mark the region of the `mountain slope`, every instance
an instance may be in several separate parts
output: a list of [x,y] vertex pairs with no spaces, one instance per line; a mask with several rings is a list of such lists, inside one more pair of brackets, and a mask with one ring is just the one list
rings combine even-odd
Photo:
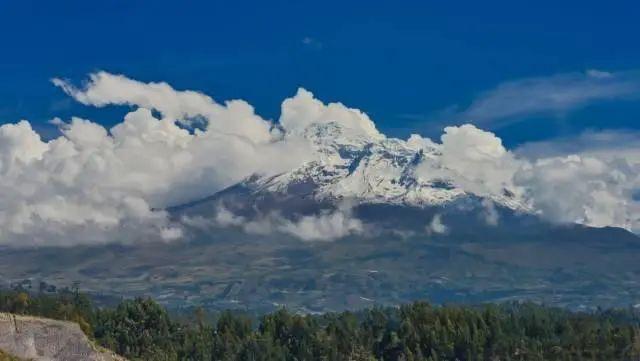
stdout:
[[389,232],[365,237],[353,235],[331,242],[304,242],[284,234],[252,234],[230,227],[201,230],[188,240],[165,243],[151,242],[132,245],[111,245],[67,248],[7,249],[0,252],[0,283],[5,285],[28,278],[37,286],[40,280],[62,287],[77,281],[81,288],[107,300],[123,297],[152,296],[167,306],[180,308],[201,305],[211,309],[239,308],[259,312],[270,311],[282,306],[301,312],[320,312],[354,309],[373,304],[394,305],[414,300],[427,299],[437,303],[463,302],[468,303],[514,300],[528,300],[575,309],[614,306],[626,307],[640,303],[640,243],[635,236],[623,230],[607,228],[599,229],[581,226],[543,227],[533,225],[518,227],[517,234],[501,227],[462,228],[443,234],[402,234]]

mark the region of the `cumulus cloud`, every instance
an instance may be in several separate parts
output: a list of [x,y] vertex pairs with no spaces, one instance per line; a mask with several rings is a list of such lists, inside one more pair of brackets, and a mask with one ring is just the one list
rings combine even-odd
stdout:
[[208,120],[208,130],[213,133],[242,137],[254,142],[265,142],[272,139],[271,123],[256,115],[252,106],[243,100],[235,100],[227,101],[224,105],[216,103],[212,98],[199,92],[191,91],[177,91],[165,82],[155,82],[145,83],[105,72],[98,72],[90,75],[89,81],[84,88],[80,89],[66,81],[58,78],[51,79],[53,83],[82,104],[101,107],[112,104],[119,105],[127,105],[156,110],[169,120],[187,122],[191,119],[200,116]]
[[[422,162],[416,169],[416,174],[426,180],[450,179],[456,185],[478,196],[500,195],[506,188],[514,192],[518,189],[513,183],[513,174],[521,165],[522,161],[518,159],[502,145],[502,141],[495,134],[480,129],[469,124],[456,127],[445,127],[440,144],[422,140],[423,146],[431,147],[435,145],[441,156],[435,159]],[[417,143],[416,136],[412,136],[409,142]]]
[[[458,127],[446,127],[440,144],[434,143],[441,155],[436,159],[427,159],[416,168],[417,175],[426,180],[447,179],[468,192],[485,198],[482,202],[484,220],[491,225],[499,223],[499,215],[495,207],[495,201],[508,202],[515,200],[547,219],[556,222],[574,222],[595,226],[616,226],[636,231],[640,230],[639,203],[634,196],[640,188],[640,149],[637,142],[621,143],[615,141],[615,132],[587,135],[582,138],[602,140],[589,146],[583,140],[581,145],[568,149],[576,152],[562,153],[564,140],[525,146],[515,152],[505,149],[500,140],[492,133],[479,129],[471,124]],[[541,156],[535,153],[542,147],[553,150],[553,155]],[[623,141],[630,140],[634,137],[629,135],[618,138]]]
[[250,218],[235,214],[220,204],[216,209],[213,219],[208,219],[201,216],[184,218],[185,224],[197,228],[224,227],[237,227],[250,234],[265,234],[278,233],[287,234],[305,241],[331,241],[354,234],[362,234],[365,228],[363,223],[352,215],[352,210],[350,206],[343,206],[331,211],[326,210],[314,215],[306,215],[298,216],[293,219],[287,218],[275,211],[264,214],[259,214]]
[[596,226],[615,226],[638,230],[640,204],[634,200],[634,194],[640,185],[639,180],[640,170],[637,165],[629,164],[624,158],[607,161],[589,156],[569,155],[570,156],[540,159],[524,167],[515,174],[515,181],[525,186],[527,194],[531,200],[534,207],[542,212],[547,218],[563,222],[576,222]]
[[314,98],[312,93],[304,89],[300,88],[295,96],[284,101],[281,108],[282,112],[279,122],[287,131],[293,134],[301,134],[313,124],[324,124],[332,122],[336,122],[343,126],[349,135],[355,135],[368,137],[374,140],[384,138],[384,136],[377,130],[373,121],[364,113],[357,109],[349,108],[340,103],[330,103],[326,105]]
[[520,79],[505,82],[492,89],[480,94],[467,108],[460,111],[448,111],[440,115],[449,121],[464,122],[470,122],[482,128],[497,128],[531,115],[565,114],[570,111],[598,102],[637,97],[640,92],[640,72],[635,71],[619,72],[609,72],[598,70],[589,70],[581,73],[568,73],[549,76]]
[[[439,143],[415,134],[406,141],[388,138],[377,130],[373,121],[363,112],[338,103],[324,104],[303,88],[282,103],[281,118],[275,123],[261,118],[247,102],[234,100],[221,104],[203,93],[175,89],[165,83],[145,83],[104,72],[97,72],[81,88],[58,78],[54,83],[80,103],[101,107],[113,104],[133,107],[120,123],[109,129],[89,120],[78,118],[53,121],[63,135],[44,142],[27,121],[0,126],[0,245],[69,245],[81,243],[134,242],[152,239],[171,241],[184,236],[183,227],[197,226],[199,219],[172,221],[163,209],[208,196],[253,174],[276,175],[322,159],[323,155],[308,137],[315,125],[340,125],[342,139],[357,139],[351,145],[354,149],[378,142],[416,155],[415,176],[423,181],[447,181],[466,193],[489,199],[485,205],[487,223],[498,223],[494,202],[523,204],[551,220],[640,229],[639,210],[635,196],[640,172],[636,148],[614,153],[610,147],[574,149],[574,156],[561,153],[533,157],[522,150],[509,151],[496,135],[472,125],[445,128]],[[213,220],[218,226],[239,227],[248,232],[261,233],[280,232],[306,240],[329,240],[362,233],[364,226],[347,208],[318,214],[285,218],[274,212],[252,219],[220,211]],[[543,109],[573,108],[586,100],[626,94],[632,83],[615,74],[592,72],[554,80],[569,84],[568,91],[592,83],[598,90],[584,96],[570,95]],[[476,109],[498,108],[497,92],[471,108],[478,114],[485,114]],[[434,233],[447,229],[440,219],[434,217],[429,226]],[[205,121],[202,129],[187,130],[184,125],[196,119]],[[534,80],[529,85],[542,92],[544,81]],[[507,107],[503,114],[515,114],[523,110]]]
[[536,207],[550,217],[561,221],[578,222],[596,226],[612,225],[638,231],[640,227],[638,213],[640,205],[637,201],[637,195],[640,188],[640,133],[633,130],[609,130],[595,131],[591,130],[578,135],[524,144],[513,151],[520,157],[530,159],[530,164],[519,171],[515,176],[516,182],[527,185],[529,196]]
[[[307,125],[319,122],[335,121],[358,133],[380,136],[372,122],[364,113],[337,103],[324,105],[303,89],[283,103],[281,126],[258,117],[249,104],[239,99],[220,104],[200,92],[175,90],[166,83],[145,83],[103,71],[91,75],[88,81],[81,89],[61,79],[53,79],[54,83],[79,102],[100,107],[112,104],[133,106],[133,110],[118,124],[110,129],[85,119],[73,118],[67,122],[57,119],[52,123],[59,127],[63,135],[48,142],[43,141],[27,121],[0,126],[0,244],[26,245],[35,244],[65,244],[117,241],[128,242],[158,236],[166,240],[178,238],[181,234],[176,226],[171,224],[162,209],[208,196],[253,174],[271,175],[293,169],[318,157],[310,142],[300,134]],[[289,232],[306,233],[317,227],[341,223],[338,215],[326,215],[316,223],[306,219],[288,226]],[[196,116],[206,120],[205,129],[189,132],[181,125]],[[346,228],[350,230],[357,226],[347,221]]]
[[448,229],[446,225],[442,222],[441,215],[439,214],[435,214],[437,215],[434,215],[430,222],[426,227],[426,230],[428,234],[442,234],[446,233]]

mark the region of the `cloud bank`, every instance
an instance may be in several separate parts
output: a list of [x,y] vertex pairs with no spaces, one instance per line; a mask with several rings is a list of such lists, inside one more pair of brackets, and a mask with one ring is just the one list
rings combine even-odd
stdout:
[[[417,166],[416,173],[424,180],[450,179],[457,186],[475,195],[490,197],[507,190],[516,198],[526,203],[533,211],[553,222],[575,222],[593,226],[616,226],[635,231],[640,230],[640,204],[636,199],[637,191],[640,187],[640,150],[635,143],[630,143],[628,149],[619,144],[608,148],[599,143],[593,147],[579,147],[580,152],[565,154],[558,145],[553,156],[534,157],[535,152],[540,146],[526,146],[520,151],[513,152],[506,149],[499,138],[492,133],[479,129],[472,125],[465,125],[458,127],[446,127],[440,144],[436,144],[441,155],[436,162],[423,162]],[[484,202],[487,224],[498,224],[499,218],[492,202]],[[554,149],[553,144],[546,142],[547,149]],[[600,138],[610,138],[611,134],[605,135]]]
[[279,233],[291,235],[305,241],[330,241],[350,235],[363,233],[365,227],[361,221],[353,217],[350,207],[341,207],[332,211],[324,211],[316,215],[304,215],[292,220],[284,217],[277,212],[262,214],[250,219],[235,214],[222,206],[218,206],[213,220],[201,218],[185,218],[184,222],[188,225],[206,229],[217,226],[226,227],[237,227],[248,233],[255,234],[266,234]]
[[[281,117],[276,123],[256,115],[252,106],[241,99],[221,103],[199,92],[177,90],[165,83],[145,83],[105,72],[91,74],[85,86],[79,88],[59,78],[52,82],[80,103],[98,107],[114,104],[131,106],[132,110],[111,130],[89,120],[77,118],[57,122],[63,136],[44,142],[27,120],[0,126],[0,245],[18,246],[91,244],[109,242],[134,242],[150,239],[170,241],[183,237],[183,224],[170,220],[164,208],[206,197],[253,174],[276,175],[323,157],[304,135],[311,125],[330,122],[341,124],[350,136],[376,141],[386,138],[365,113],[338,103],[324,104],[303,88],[283,102]],[[634,195],[639,184],[638,150],[630,149],[620,155],[581,147],[571,154],[560,151],[550,155],[532,156],[533,151],[509,151],[494,134],[468,124],[456,127],[446,127],[439,142],[415,135],[407,140],[394,140],[410,149],[436,149],[437,158],[422,162],[415,167],[416,176],[425,180],[449,179],[464,191],[478,195],[495,195],[511,188],[517,198],[548,219],[561,222],[577,222],[598,226],[610,225],[640,230],[639,210]],[[248,232],[281,232],[306,240],[328,240],[362,232],[364,225],[347,210],[339,209],[333,212],[287,220],[272,214],[253,221],[218,212],[215,221],[218,225],[239,227]],[[592,73],[576,78],[558,80],[581,86],[592,81],[598,89],[581,97],[556,95],[539,102],[552,102],[556,110],[604,94],[627,95],[629,85],[614,84],[607,73]],[[476,115],[500,108],[500,89],[470,108]],[[499,222],[493,203],[486,203],[487,223]],[[427,227],[436,233],[447,228],[435,218]],[[194,120],[205,121],[203,130],[188,127]],[[543,93],[544,86],[533,80],[533,88]],[[514,114],[521,110],[507,107],[503,114]]]

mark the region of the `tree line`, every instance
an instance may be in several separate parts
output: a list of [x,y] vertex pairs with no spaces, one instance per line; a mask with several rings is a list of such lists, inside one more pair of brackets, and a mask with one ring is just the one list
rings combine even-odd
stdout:
[[0,291],[0,311],[31,315],[77,322],[85,333],[95,342],[131,360],[157,361],[182,360],[363,360],[640,360],[640,316],[634,308],[588,312],[575,312],[528,303],[491,304],[476,306],[436,306],[423,301],[395,307],[373,308],[356,312],[329,313],[320,315],[300,315],[281,309],[254,319],[246,315],[230,311],[221,312],[213,317],[200,307],[186,315],[176,316],[150,298],[125,299],[113,307],[95,307],[89,297],[75,290],[60,290],[54,294],[30,294],[21,290]]

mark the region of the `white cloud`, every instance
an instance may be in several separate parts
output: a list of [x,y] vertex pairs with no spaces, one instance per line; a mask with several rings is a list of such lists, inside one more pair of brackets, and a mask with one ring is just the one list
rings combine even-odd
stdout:
[[363,232],[364,228],[362,222],[352,216],[350,210],[342,210],[340,209],[335,211],[311,216],[304,216],[297,220],[285,222],[277,228],[282,232],[290,234],[307,241],[328,241],[344,237],[351,234],[359,234]]
[[296,134],[301,134],[312,124],[319,124],[335,122],[341,125],[352,135],[365,136],[374,139],[380,139],[384,137],[376,128],[372,120],[364,113],[357,109],[349,108],[340,103],[330,103],[326,105],[314,98],[312,93],[304,89],[300,88],[295,96],[285,100],[282,104],[282,112],[279,122],[287,131]]
[[41,158],[48,148],[47,144],[43,143],[39,135],[33,130],[28,122],[23,120],[16,124],[7,124],[0,127],[0,170],[2,174],[6,174],[12,171],[17,171],[21,166]]
[[439,214],[435,214],[437,215],[434,215],[430,223],[427,225],[426,230],[428,234],[443,234],[447,232],[448,230],[447,226],[442,222],[441,215]]
[[160,236],[163,240],[168,241],[173,241],[182,238],[183,234],[183,232],[181,228],[177,227],[169,227],[165,228],[161,228]]
[[523,144],[514,150],[514,153],[521,157],[533,159],[547,158],[572,154],[590,155],[597,158],[611,160],[617,158],[621,158],[633,161],[635,163],[640,162],[640,132],[632,129],[617,129],[615,130],[588,130],[576,135],[550,139],[542,141],[531,142]]
[[597,70],[589,70],[583,73],[574,73],[560,74],[552,76],[521,79],[502,83],[495,88],[481,94],[464,110],[453,115],[449,114],[448,118],[458,121],[469,122],[484,128],[495,128],[515,121],[526,116],[544,114],[563,114],[572,110],[580,108],[596,102],[636,97],[640,96],[640,73],[633,71],[615,73]]
[[498,225],[499,221],[499,214],[497,210],[494,202],[488,199],[483,199],[481,203],[482,203],[483,209],[482,216],[486,224],[491,225],[489,226],[494,226]]
[[[250,105],[240,99],[220,104],[204,94],[192,91],[179,91],[164,83],[143,83],[118,75],[101,72],[93,75],[82,90],[57,78],[53,82],[81,103],[98,106],[120,104],[135,107],[121,122],[109,130],[89,120],[74,118],[67,122],[55,120],[63,136],[44,142],[27,121],[0,126],[0,245],[69,245],[81,243],[134,242],[150,239],[172,240],[182,236],[181,227],[197,225],[199,219],[185,220],[184,224],[171,222],[161,209],[208,196],[255,173],[273,176],[322,157],[304,135],[315,124],[339,124],[345,131],[340,136],[358,138],[353,147],[387,139],[366,114],[338,103],[323,104],[304,89],[283,102],[279,125],[258,117]],[[428,148],[431,153],[416,167],[416,175],[423,180],[447,179],[465,192],[494,200],[518,199],[551,220],[640,229],[638,202],[633,198],[639,183],[640,142],[615,132],[584,135],[583,145],[570,150],[577,155],[568,156],[559,146],[554,154],[537,155],[533,145],[509,152],[496,135],[471,125],[445,128],[440,144],[414,134],[407,142],[395,139],[389,143],[416,153]],[[286,219],[277,214],[270,214],[251,220],[232,214],[219,213],[215,221],[220,225],[241,227],[248,232],[282,232],[307,240],[326,240],[362,233],[364,225],[345,208],[332,212]],[[561,80],[577,86],[594,83],[599,91],[585,97],[566,95],[570,107],[603,94],[623,94],[619,74],[592,73]],[[206,123],[204,130],[186,131],[181,123],[200,116]],[[498,222],[494,203],[485,204],[487,223]],[[433,232],[447,228],[435,217],[430,224]],[[533,81],[533,88],[543,88],[539,81]],[[596,138],[600,147],[588,146]],[[156,110],[161,116],[155,117],[151,110]]]
[[219,134],[245,137],[254,142],[266,142],[272,139],[271,129],[272,124],[256,115],[252,106],[244,101],[240,100],[231,100],[222,105],[217,103],[210,97],[201,93],[193,91],[177,91],[165,82],[157,82],[145,83],[105,72],[98,72],[90,75],[90,79],[85,88],[81,89],[77,88],[68,82],[55,77],[52,82],[82,104],[101,107],[112,104],[119,105],[128,105],[157,110],[166,118],[172,121],[179,120],[187,122],[191,118],[202,116],[208,120],[208,130]]
[[[246,223],[246,219],[242,216],[238,216],[234,214],[223,206],[219,206],[216,211],[215,218],[214,217],[215,224],[225,227],[234,226],[240,226]],[[202,224],[203,218],[199,217],[200,222],[194,224],[202,227],[203,223]]]
[[540,159],[519,170],[515,175],[515,181],[525,187],[527,194],[535,208],[541,211],[546,218],[560,222],[576,222],[596,226],[615,226],[638,230],[640,225],[638,214],[640,206],[634,199],[633,194],[640,185],[639,178],[640,168],[632,166],[622,159],[607,161],[589,156],[571,155],[569,156]]
[[[441,138],[441,144],[436,144],[441,155],[438,159],[425,161],[417,167],[416,174],[426,180],[451,179],[458,186],[476,195],[483,196],[501,194],[505,188],[517,193],[517,188],[513,183],[513,174],[520,166],[521,161],[517,159],[502,144],[502,140],[490,132],[484,131],[470,124],[466,124],[459,127],[446,127]],[[432,146],[436,143],[422,141],[427,146]]]
[[524,144],[514,151],[520,157],[531,159],[530,164],[515,175],[516,182],[527,185],[527,191],[536,207],[545,213],[546,217],[560,221],[577,222],[598,226],[612,225],[640,231],[640,205],[635,196],[640,188],[640,133],[632,130],[605,130],[603,131],[586,131],[580,135]]
[[[0,243],[41,244],[65,244],[101,241],[133,241],[141,237],[137,231],[124,235],[117,231],[128,227],[157,233],[167,239],[179,234],[175,231],[168,232],[168,220],[163,212],[152,210],[182,203],[209,195],[253,173],[274,174],[293,168],[314,157],[310,144],[304,138],[270,133],[272,124],[255,115],[252,107],[242,101],[233,101],[221,106],[205,95],[190,91],[180,92],[163,83],[146,84],[102,72],[92,76],[86,89],[79,90],[60,80],[54,81],[81,102],[101,106],[113,103],[141,106],[128,114],[123,121],[108,131],[100,125],[87,120],[72,118],[69,123],[56,121],[64,136],[44,143],[26,121],[0,126],[0,203]],[[197,114],[203,116],[208,122],[206,129],[191,134],[177,124],[178,117],[189,117]],[[157,120],[146,107],[158,110],[164,116]],[[84,233],[100,235],[87,237]]]
[[[569,148],[575,152],[562,154],[565,140],[525,146],[514,153],[505,149],[495,135],[470,125],[465,125],[458,127],[446,127],[441,144],[435,144],[442,155],[436,159],[427,159],[416,168],[416,174],[424,179],[448,179],[469,193],[488,198],[483,203],[483,216],[488,224],[497,224],[499,217],[494,204],[494,200],[508,201],[509,197],[519,200],[547,219],[556,222],[576,222],[594,226],[616,226],[636,231],[640,230],[640,204],[634,196],[640,187],[640,148],[632,135],[620,136],[615,132],[582,136],[575,147]],[[543,148],[554,155],[538,156],[536,152]],[[585,140],[600,139],[588,146]],[[507,190],[511,197],[502,196]]]
[[[26,121],[0,126],[0,175],[0,244],[28,245],[33,244],[68,244],[116,241],[131,242],[154,235],[173,240],[181,234],[175,225],[171,225],[164,212],[155,210],[208,196],[254,173],[269,175],[289,170],[317,157],[314,148],[301,133],[311,124],[335,121],[356,133],[374,137],[381,137],[366,114],[338,103],[324,105],[303,89],[283,103],[282,130],[257,115],[249,104],[240,100],[229,101],[222,106],[206,95],[192,91],[179,91],[164,83],[144,83],[104,72],[91,75],[86,87],[78,88],[63,80],[53,79],[54,83],[81,103],[101,107],[111,104],[135,106],[125,119],[109,130],[88,120],[73,117],[67,124],[58,118],[52,123],[59,127],[64,135],[45,143]],[[355,230],[358,225],[337,214],[322,215],[318,220],[303,218],[297,223],[281,225],[282,230],[304,237],[320,239],[324,237],[313,233],[327,231],[342,224],[346,231],[328,232],[331,237]],[[189,132],[181,127],[180,122],[187,122],[196,116],[206,120],[206,129]],[[160,118],[154,116],[150,109],[158,111]]]
[[255,234],[264,234],[279,233],[291,235],[305,241],[330,241],[348,236],[352,234],[361,234],[365,230],[362,222],[353,216],[349,206],[340,207],[332,211],[323,211],[318,214],[299,216],[293,219],[286,218],[276,211],[265,214],[259,214],[251,218],[237,215],[222,206],[218,206],[214,218],[209,221],[202,217],[185,219],[185,223],[191,226],[199,228],[208,228],[212,226],[227,227],[237,227],[248,233]]

